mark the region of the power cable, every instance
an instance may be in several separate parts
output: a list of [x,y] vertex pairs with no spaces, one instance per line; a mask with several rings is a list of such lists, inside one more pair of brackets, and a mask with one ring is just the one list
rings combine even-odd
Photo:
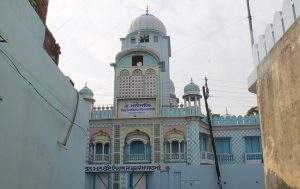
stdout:
[[62,27],[72,19],[82,10],[90,3],[94,0],[86,0],[88,1],[84,4],[78,9],[73,13],[75,14],[73,14],[68,18],[59,26],[53,31],[55,32],[59,31]]
[[0,48],[0,52],[11,62],[9,63],[8,61],[9,66],[13,68],[14,71],[18,73],[19,76],[21,76],[21,78],[27,82],[29,86],[31,86],[36,93],[41,98],[53,109],[63,117],[71,123],[72,123],[81,129],[86,136],[88,136],[87,132],[84,130],[82,126],[81,127],[78,123],[71,121],[74,119],[71,119],[60,110],[51,103],[47,98],[43,96],[35,86],[21,73],[19,69],[15,64],[11,58],[1,49]]

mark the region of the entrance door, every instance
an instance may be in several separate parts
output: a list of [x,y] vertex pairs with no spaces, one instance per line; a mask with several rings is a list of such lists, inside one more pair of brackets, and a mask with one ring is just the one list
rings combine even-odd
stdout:
[[129,189],[146,189],[146,173],[142,172],[136,172],[132,173],[129,173]]

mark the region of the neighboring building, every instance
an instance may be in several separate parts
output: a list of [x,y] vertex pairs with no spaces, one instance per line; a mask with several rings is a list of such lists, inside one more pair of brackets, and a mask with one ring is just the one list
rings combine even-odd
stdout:
[[[67,77],[63,75],[57,66],[59,53],[59,46],[55,43],[55,39],[50,37],[45,23],[48,1],[5,0],[0,2],[0,129],[0,147],[1,151],[0,160],[0,184],[2,189],[64,189],[68,188],[77,189],[84,189],[85,149],[87,138],[86,134],[91,108],[91,96],[83,92],[83,99],[74,88]],[[35,8],[42,11],[37,14],[31,3],[35,3]],[[46,51],[49,47],[53,52]]]
[[[122,48],[115,58],[116,62],[111,64],[115,71],[114,100],[114,105],[110,106],[94,107],[91,114],[89,132],[89,145],[87,149],[86,184],[86,189],[112,188],[117,189],[172,188],[207,188],[211,189],[218,188],[214,163],[214,156],[211,150],[210,137],[207,123],[201,109],[201,99],[200,88],[192,81],[184,87],[183,104],[178,104],[174,85],[170,77],[170,67],[169,60],[171,53],[170,38],[167,34],[164,24],[157,18],[147,12],[138,17],[131,23],[128,33],[125,38],[121,38]],[[223,188],[238,189],[264,189],[261,142],[258,116],[228,116],[224,117],[220,116],[212,119],[218,159],[221,164],[220,168]]]
[[259,111],[261,118],[261,125],[265,164],[264,170],[267,189],[289,189],[300,188],[300,167],[299,163],[300,157],[300,129],[299,125],[300,119],[300,102],[300,90],[299,86],[300,80],[300,17],[300,0],[284,0],[282,10],[275,13],[273,23],[267,25],[265,34],[260,36],[258,40],[258,44],[254,44],[253,49],[253,55],[255,67],[253,72],[249,77],[248,81],[249,85],[249,91],[257,94]]

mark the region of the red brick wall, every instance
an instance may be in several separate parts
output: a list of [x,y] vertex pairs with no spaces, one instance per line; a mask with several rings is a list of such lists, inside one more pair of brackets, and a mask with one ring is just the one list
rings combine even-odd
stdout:
[[32,6],[35,10],[44,24],[46,24],[46,20],[48,7],[49,0],[29,0],[29,2],[30,2]]
[[58,44],[46,25],[47,12],[48,8],[49,0],[29,0],[32,6],[35,10],[46,27],[44,43],[43,46],[46,51],[48,54],[56,64],[57,66],[59,61],[59,56],[61,53],[59,44]]

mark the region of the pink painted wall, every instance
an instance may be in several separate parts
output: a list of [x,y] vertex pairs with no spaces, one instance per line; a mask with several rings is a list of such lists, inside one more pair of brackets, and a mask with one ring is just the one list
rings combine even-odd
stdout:
[[186,127],[182,125],[183,126],[164,126],[163,128],[164,138],[166,134],[166,133],[174,129],[181,131],[186,135]]
[[96,133],[102,130],[104,132],[108,133],[111,138],[112,138],[112,128],[89,128],[89,135],[90,137],[94,135]]

